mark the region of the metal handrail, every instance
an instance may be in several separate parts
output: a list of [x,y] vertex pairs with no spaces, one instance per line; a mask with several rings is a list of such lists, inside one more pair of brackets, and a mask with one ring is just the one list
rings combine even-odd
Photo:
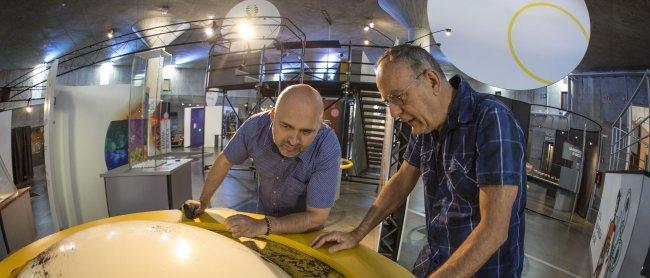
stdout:
[[[14,88],[21,84],[26,82],[50,69],[52,61],[58,59],[61,61],[58,66],[66,67],[69,62],[84,58],[87,64],[70,69],[59,73],[58,76],[118,57],[129,55],[158,48],[145,47],[145,49],[141,49],[102,59],[97,59],[100,52],[117,47],[124,46],[130,43],[142,41],[143,38],[152,37],[173,33],[200,30],[204,29],[207,25],[217,21],[221,21],[242,19],[251,17],[230,17],[226,18],[221,18],[186,21],[157,26],[139,30],[124,34],[111,39],[101,41],[69,52],[59,56],[45,63],[45,67],[33,69],[27,72],[7,83],[4,87],[9,87]],[[307,38],[305,33],[293,23],[291,19],[284,17],[266,16],[262,16],[261,19],[280,19],[279,24],[252,24],[255,26],[276,26],[289,31],[298,40],[304,42]],[[174,30],[169,30],[141,37],[140,33],[152,30],[162,29],[186,24],[190,27]],[[186,42],[166,45],[167,47],[210,42],[215,41],[214,37],[209,37],[195,40],[191,42]],[[26,88],[17,93],[10,95],[8,101],[16,98],[32,88],[43,84],[48,80],[44,80],[38,83],[27,86],[21,86]],[[219,40],[231,42],[240,39],[226,39],[222,36],[218,36]],[[250,40],[277,40],[263,37],[261,38],[253,38]],[[235,24],[222,24],[219,28],[228,27],[233,27]],[[27,101],[30,99],[21,99]],[[89,57],[94,54],[95,56]]]
[[[625,169],[628,169],[631,161],[629,157],[630,153],[630,147],[639,144],[643,144],[643,139],[650,138],[650,134],[636,137],[634,131],[639,130],[644,124],[650,120],[650,113],[640,121],[638,123],[634,122],[631,127],[627,127],[623,128],[623,116],[630,111],[629,110],[634,100],[641,91],[644,82],[646,86],[646,92],[648,96],[646,108],[650,108],[650,70],[646,70],[635,90],[631,98],[627,101],[625,105],[613,122],[611,127],[612,135],[610,149],[609,170],[618,170],[620,161],[625,162]],[[645,159],[638,158],[641,161],[646,161],[645,165],[646,171],[650,168],[647,161],[650,161],[650,156]],[[625,150],[625,158],[620,158],[620,154],[624,152]]]

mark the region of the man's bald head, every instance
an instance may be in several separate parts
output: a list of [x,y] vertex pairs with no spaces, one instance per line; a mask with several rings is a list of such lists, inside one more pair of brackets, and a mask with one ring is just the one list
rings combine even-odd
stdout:
[[322,121],[323,110],[324,106],[320,93],[312,87],[306,84],[295,84],[297,85],[292,85],[284,89],[279,96],[276,102],[275,108],[277,113],[285,109],[296,109],[300,107],[312,112],[315,113],[316,118]]
[[297,155],[310,145],[321,127],[324,105],[321,97],[317,90],[308,85],[302,84],[288,86],[279,96],[274,107],[271,111],[270,116],[273,124],[272,129],[274,143],[277,145],[282,155],[289,157],[293,157]]

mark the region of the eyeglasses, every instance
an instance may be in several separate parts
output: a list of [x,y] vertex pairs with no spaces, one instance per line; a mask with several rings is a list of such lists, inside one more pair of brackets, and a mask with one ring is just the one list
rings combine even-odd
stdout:
[[400,106],[404,105],[405,101],[405,95],[412,85],[416,83],[416,81],[427,71],[425,70],[416,76],[414,80],[403,89],[401,90],[393,90],[392,93],[387,96],[386,99],[382,100],[385,106],[390,106],[388,105],[393,104],[399,106]]

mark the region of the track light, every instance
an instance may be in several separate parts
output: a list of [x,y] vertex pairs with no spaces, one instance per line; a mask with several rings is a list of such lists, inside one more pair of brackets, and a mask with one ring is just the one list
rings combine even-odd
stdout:
[[363,29],[366,33],[367,32],[371,29],[370,28],[367,24],[366,27],[365,25]]
[[450,36],[452,32],[452,29],[451,28],[447,28],[446,30],[445,28],[445,34],[446,36]]
[[375,25],[374,22],[373,23],[372,21],[368,24],[369,28],[374,28]]
[[161,9],[162,16],[163,15],[167,15],[168,11],[169,11],[169,7],[167,6],[163,6]]
[[109,29],[107,33],[106,32],[106,36],[110,39],[112,39],[114,36],[114,31],[113,29]]
[[205,28],[205,32],[208,37],[209,37],[213,36],[214,32],[214,31],[216,28],[216,23],[213,21],[211,25],[209,27]]
[[364,45],[369,45],[370,43],[370,41],[366,39],[366,40],[363,41]]

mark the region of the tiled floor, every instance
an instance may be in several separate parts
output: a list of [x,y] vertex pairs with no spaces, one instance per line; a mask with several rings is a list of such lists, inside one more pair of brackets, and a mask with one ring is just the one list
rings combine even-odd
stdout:
[[[588,247],[592,227],[588,224],[575,224],[571,225],[532,212],[526,211],[526,225],[524,277],[588,277],[590,273]],[[374,200],[375,192],[374,186],[348,182],[342,182],[340,198],[337,200],[326,225],[327,230],[351,230],[359,223]],[[226,177],[222,185],[211,200],[212,206],[225,207],[241,210],[254,208],[256,203],[255,195],[256,187],[252,173],[247,166],[236,166]],[[417,186],[411,197],[402,246],[398,262],[407,269],[411,268],[421,247],[426,243],[425,237],[421,186]],[[34,190],[39,195],[32,197],[32,202],[39,238],[52,232],[51,219],[44,182],[34,184]],[[204,179],[201,167],[200,154],[188,154],[194,159],[192,166],[192,192],[195,199],[200,195]],[[374,231],[361,243],[375,249],[378,234]],[[206,164],[210,165],[214,159],[214,154],[206,155]]]

